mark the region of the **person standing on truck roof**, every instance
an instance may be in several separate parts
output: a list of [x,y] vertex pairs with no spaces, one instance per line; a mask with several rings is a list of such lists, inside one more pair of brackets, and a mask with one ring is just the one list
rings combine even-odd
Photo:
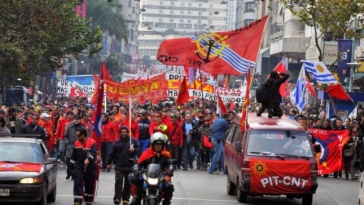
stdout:
[[270,100],[266,103],[262,103],[262,107],[258,110],[257,116],[261,116],[261,114],[266,110],[264,109],[268,109],[268,118],[272,118],[274,116],[280,117],[284,114],[283,113],[279,105],[282,100],[282,98],[279,92],[280,85],[286,81],[289,77],[289,75],[285,73],[275,72],[277,71],[272,71],[268,79],[266,79],[265,84],[265,89],[268,89],[271,97]]

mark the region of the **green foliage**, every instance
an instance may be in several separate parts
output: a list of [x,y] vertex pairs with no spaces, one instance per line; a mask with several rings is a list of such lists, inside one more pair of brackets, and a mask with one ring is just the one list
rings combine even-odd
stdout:
[[359,37],[355,31],[354,33],[351,21],[353,17],[360,13],[364,13],[364,0],[283,0],[286,7],[295,15],[299,17],[301,21],[310,26],[314,28],[315,36],[315,44],[319,51],[319,60],[322,61],[322,52],[319,43],[318,39],[327,34],[331,34],[335,37],[341,38],[345,36],[346,38],[353,37]]
[[66,55],[71,55],[76,56],[87,47],[92,55],[102,49],[100,42],[102,38],[102,30],[98,27],[92,28],[89,26],[90,22],[76,15],[74,8],[81,3],[79,0],[69,0],[65,1],[59,0],[15,0],[0,0],[0,67],[2,80],[6,80],[4,76],[20,77],[24,81],[34,79],[36,75],[52,70],[56,70],[60,66],[60,59]]
[[143,65],[144,65],[148,68],[152,67],[151,66],[151,61],[150,56],[144,55],[141,60]]
[[87,19],[92,21],[92,26],[95,27],[99,26],[105,33],[106,31],[110,37],[114,35],[118,39],[123,39],[128,42],[128,33],[127,28],[124,22],[124,19],[121,13],[115,10],[120,6],[116,3],[111,3],[104,0],[87,0]]

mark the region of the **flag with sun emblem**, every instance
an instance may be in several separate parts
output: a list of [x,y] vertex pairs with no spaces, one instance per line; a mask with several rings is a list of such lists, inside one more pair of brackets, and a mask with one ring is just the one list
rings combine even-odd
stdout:
[[303,66],[304,68],[314,80],[318,83],[324,84],[333,83],[335,84],[338,83],[336,79],[331,72],[327,69],[326,65],[322,62],[316,62],[304,61]]
[[309,161],[297,160],[275,160],[259,158],[250,158],[250,166],[251,192],[254,193],[270,194],[293,193],[306,193],[310,191],[311,185],[311,176],[310,165]]
[[316,158],[318,162],[318,174],[328,174],[342,170],[344,165],[342,155],[342,150],[344,146],[350,139],[349,134],[349,130],[331,130],[313,129],[309,129],[310,133],[314,136],[316,140],[316,144],[319,144],[321,148],[321,152],[317,154]]
[[188,38],[177,38],[164,40],[161,44],[158,51],[157,58],[159,61],[166,65],[176,65],[194,67],[202,70],[213,75],[223,74],[240,75],[247,72],[249,67],[254,68],[256,63],[261,46],[262,38],[268,18],[268,15],[240,29],[229,31],[206,33],[200,35],[196,35]]

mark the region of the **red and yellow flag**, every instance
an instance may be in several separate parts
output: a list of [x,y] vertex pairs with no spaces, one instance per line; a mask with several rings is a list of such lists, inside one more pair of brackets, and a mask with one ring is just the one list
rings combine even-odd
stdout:
[[246,75],[246,90],[244,102],[242,109],[242,113],[241,124],[240,131],[242,134],[245,130],[247,114],[247,106],[248,106],[250,101],[249,99],[250,89],[251,79],[251,75],[250,66]]

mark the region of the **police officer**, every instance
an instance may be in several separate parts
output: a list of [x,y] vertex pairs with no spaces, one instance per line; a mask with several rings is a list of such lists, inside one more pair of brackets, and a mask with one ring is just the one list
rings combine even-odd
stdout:
[[[96,158],[97,148],[95,140],[87,137],[87,130],[83,127],[76,130],[76,136],[78,140],[74,143],[74,147],[70,161],[71,166],[73,166],[74,173],[73,178],[74,176],[74,205],[81,205],[84,198],[87,205],[91,205],[91,201],[93,200],[94,189],[94,185],[96,166],[94,159]],[[83,185],[86,185],[84,190]]]

